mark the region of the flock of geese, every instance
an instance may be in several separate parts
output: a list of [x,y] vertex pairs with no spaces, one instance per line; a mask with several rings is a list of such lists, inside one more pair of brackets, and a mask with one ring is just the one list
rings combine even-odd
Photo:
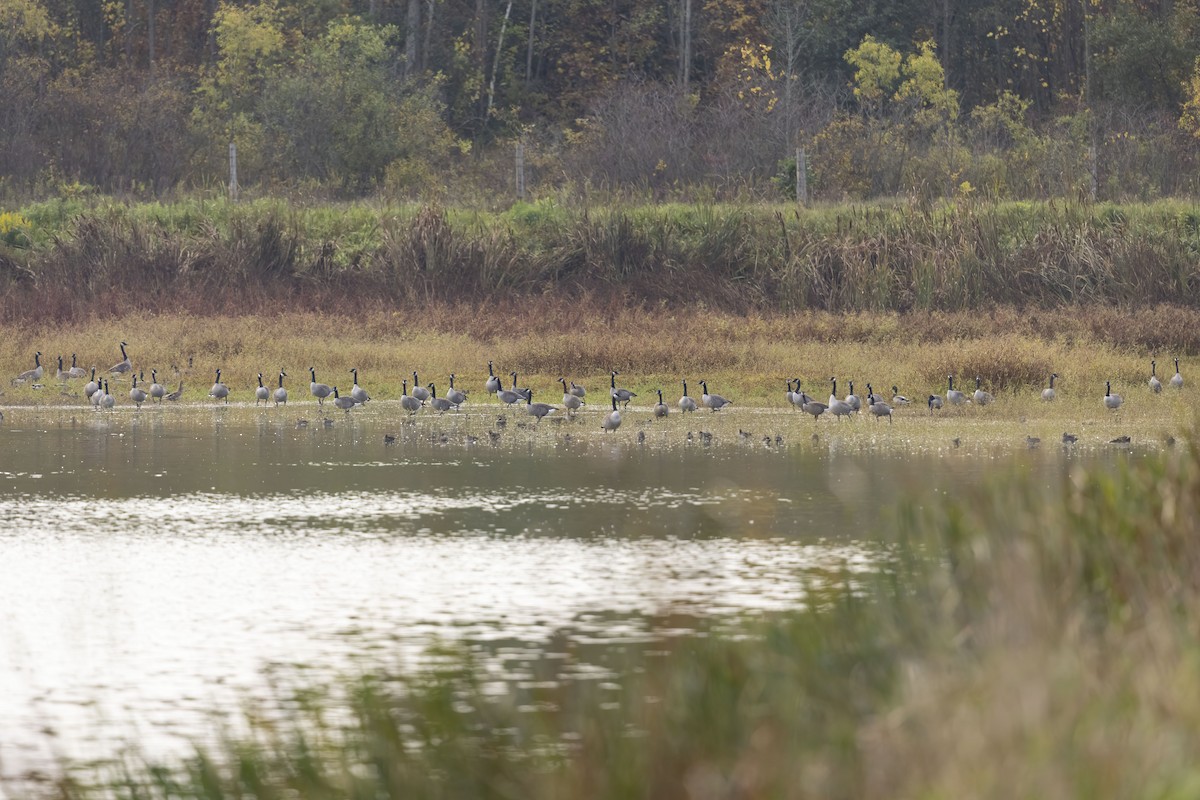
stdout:
[[[877,419],[887,417],[890,424],[895,409],[912,403],[893,385],[890,399],[876,393],[869,382],[864,396],[856,395],[853,381],[848,381],[849,393],[843,398],[838,396],[836,377],[830,377],[831,389],[827,402],[819,402],[801,389],[799,378],[787,380],[786,400],[795,408],[813,416],[814,421],[826,414],[840,421],[865,410]],[[467,392],[455,386],[456,374],[450,372],[447,392],[439,398],[435,383],[422,384],[416,371],[412,373],[412,394],[406,378],[402,383],[401,407],[411,416],[426,407],[439,413],[460,409],[468,400]],[[150,383],[146,385],[143,373],[135,371],[125,342],[119,343],[122,359],[108,369],[109,376],[133,378],[128,397],[139,409],[144,402],[178,401],[183,395],[183,380],[172,393],[158,379],[157,369],[152,369]],[[489,361],[485,390],[505,406],[524,404],[525,413],[539,421],[559,409],[556,405],[534,401],[532,389],[518,386],[518,373],[509,372],[513,384],[506,389],[495,372],[494,362]],[[358,369],[350,369],[354,385],[343,395],[337,386],[318,382],[315,367],[309,367],[310,379],[309,393],[322,405],[329,398],[335,407],[348,413],[356,406],[370,402],[370,394],[358,384]],[[971,395],[954,387],[954,375],[948,375],[945,395],[930,394],[925,402],[931,415],[947,406],[988,405],[994,401],[993,395],[982,388],[981,377],[975,376],[975,390]],[[621,412],[637,394],[617,385],[618,370],[610,373],[609,400],[612,408],[600,425],[604,432],[616,431],[622,424]],[[685,414],[703,407],[715,412],[733,403],[730,399],[709,392],[706,380],[698,382],[703,390],[698,399],[689,394],[686,379],[676,407]],[[96,410],[114,408],[117,402],[106,378],[98,378],[93,366],[83,394]],[[283,383],[288,374],[280,369],[276,387],[265,386],[263,373],[257,373],[256,403],[286,404],[290,396]],[[587,389],[560,377],[563,410],[570,418],[583,407]],[[34,354],[34,367],[15,377],[14,386],[29,383],[39,387],[46,373],[41,351]],[[70,366],[65,368],[63,356],[58,356],[56,378],[62,382],[89,377],[72,353]],[[218,368],[208,396],[228,404],[233,390],[221,380],[222,371]],[[1122,396],[1113,392],[1108,380],[1102,401],[1106,409],[1116,410],[1123,404]],[[666,418],[670,412],[660,388],[652,411],[654,418]],[[1151,392],[1161,393],[1164,385],[1157,376],[1157,362],[1152,360],[1148,385]],[[1056,399],[1056,373],[1049,375],[1049,384],[1040,395],[1044,402]],[[1184,381],[1175,358],[1175,374],[1167,381],[1170,388],[1183,389]]]

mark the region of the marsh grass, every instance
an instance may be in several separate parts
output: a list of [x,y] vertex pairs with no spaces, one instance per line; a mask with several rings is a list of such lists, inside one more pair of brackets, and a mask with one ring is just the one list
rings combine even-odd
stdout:
[[383,797],[494,798],[743,797],[834,798],[1187,796],[1195,786],[1194,752],[1200,743],[1200,628],[1200,450],[1186,448],[1071,473],[1049,488],[1019,472],[1002,471],[986,484],[959,496],[918,497],[902,504],[881,532],[893,544],[876,578],[817,589],[808,606],[710,634],[627,648],[598,679],[496,686],[465,651],[449,649],[422,670],[347,679],[343,699],[325,688],[298,695],[289,717],[272,723],[250,713],[247,734],[231,735],[178,763],[150,763],[133,756],[98,779],[64,779],[52,794],[61,797],[174,798]]

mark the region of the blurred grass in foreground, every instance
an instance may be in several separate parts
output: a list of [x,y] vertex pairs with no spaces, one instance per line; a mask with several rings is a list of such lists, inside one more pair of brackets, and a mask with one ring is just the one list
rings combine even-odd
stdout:
[[249,734],[229,737],[180,764],[149,764],[132,757],[93,788],[64,780],[51,793],[61,798],[604,798],[1185,797],[1196,792],[1200,718],[1200,450],[1181,447],[1128,464],[1075,471],[1050,490],[1019,474],[1002,475],[964,497],[912,499],[894,514],[892,556],[865,589],[824,591],[806,608],[745,627],[741,634],[672,640],[655,655],[631,648],[626,662],[604,680],[564,681],[532,703],[487,681],[465,653],[447,652],[420,674],[371,676],[348,683],[349,708],[310,694],[282,724],[249,714]]

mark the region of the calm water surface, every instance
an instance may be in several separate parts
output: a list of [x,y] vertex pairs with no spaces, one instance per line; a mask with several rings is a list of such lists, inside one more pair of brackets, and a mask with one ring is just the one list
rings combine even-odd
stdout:
[[502,676],[569,646],[589,654],[552,679],[578,679],[611,648],[647,647],[667,636],[689,635],[804,602],[803,584],[870,571],[886,543],[872,537],[878,512],[905,489],[956,491],[1006,459],[1020,459],[1051,481],[1069,462],[1059,450],[1000,456],[986,451],[914,452],[789,433],[781,443],[719,432],[710,447],[685,437],[686,425],[652,433],[639,445],[634,430],[607,437],[585,425],[495,426],[493,413],[399,424],[386,406],[351,421],[336,413],[330,428],[309,408],[309,426],[297,428],[295,412],[181,409],[110,415],[62,411],[10,415],[0,433],[0,758],[0,771],[12,775],[38,766],[53,752],[80,758],[109,758],[125,740],[160,753],[211,733],[213,710],[233,711],[249,697],[269,701],[282,674],[320,682],[371,664],[415,664],[433,643],[458,640],[479,649]]

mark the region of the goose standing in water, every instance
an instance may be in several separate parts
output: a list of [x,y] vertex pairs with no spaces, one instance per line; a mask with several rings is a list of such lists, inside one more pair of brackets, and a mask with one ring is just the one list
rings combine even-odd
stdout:
[[656,390],[658,395],[658,403],[653,408],[653,414],[655,418],[667,418],[669,411],[668,406],[663,402],[661,389]]
[[943,407],[943,403],[942,398],[938,395],[933,395],[929,395],[927,403],[931,417],[935,409],[940,411]]
[[85,385],[84,390],[85,397],[90,401],[93,397],[101,388],[101,384],[97,380],[95,374],[96,370],[94,366],[91,371],[91,380]]
[[682,381],[683,387],[683,394],[677,403],[682,413],[695,412],[697,408],[697,405],[694,399],[688,395],[687,384],[686,380]]
[[831,377],[832,389],[827,406],[827,410],[835,416],[840,422],[840,418],[847,417],[853,413],[853,408],[847,403],[837,397],[836,386],[837,384],[836,377]]
[[352,397],[348,396],[343,397],[339,395],[338,388],[334,385],[332,388],[333,399],[333,403],[335,407],[342,410],[347,413],[358,403]]
[[60,354],[57,358],[57,367],[56,378],[61,381],[65,382],[69,376],[63,367],[63,358]]
[[450,373],[449,378],[449,388],[446,393],[446,399],[449,400],[456,410],[467,400],[467,394],[453,385],[456,378],[456,373]]
[[115,397],[110,393],[108,381],[104,380],[104,390],[100,402],[100,406],[110,410],[114,408],[115,404]]
[[184,385],[183,381],[181,379],[177,390],[166,395],[165,399],[172,402],[180,400],[183,395]]
[[436,388],[434,383],[429,383],[428,387],[431,393],[429,403],[433,409],[437,410],[441,414],[449,410],[453,407],[449,400],[437,397],[436,392]]
[[428,389],[420,384],[417,372],[414,370],[413,374],[414,384],[412,395],[419,401],[423,403],[427,402],[430,398],[430,393]]
[[257,373],[258,385],[255,391],[256,399],[256,407],[263,401],[268,401],[270,397],[270,393],[263,383],[263,376],[261,372]]
[[718,410],[727,405],[732,404],[732,401],[721,396],[709,393],[707,388],[706,381],[702,380],[700,383],[703,389],[701,400],[702,405],[709,407],[712,412]]
[[861,409],[861,399],[855,394],[854,389],[853,380],[849,381],[848,380],[849,392],[844,401],[852,408],[854,412],[859,412]]
[[876,396],[871,389],[870,383],[868,386],[868,409],[876,418],[877,423],[880,417],[886,416],[889,420],[890,425],[893,421],[892,414],[894,409],[880,397]]
[[613,369],[610,376],[610,395],[619,402],[623,403],[623,407],[627,409],[628,404],[632,398],[637,396],[636,393],[626,389],[616,387],[615,382],[615,377],[620,373]]
[[562,403],[569,417],[579,410],[584,403],[580,397],[572,393],[568,387],[565,379],[561,377],[558,380],[563,387],[564,393]]
[[526,413],[531,416],[535,417],[537,422],[540,423],[541,419],[556,410],[556,407],[545,403],[534,403],[532,400],[532,391],[530,391],[530,396],[527,400]]
[[1057,373],[1052,373],[1049,379],[1049,384],[1048,388],[1044,389],[1041,396],[1043,401],[1053,401],[1056,397],[1056,392],[1054,386],[1055,381],[1058,377]]
[[132,363],[126,351],[127,343],[122,340],[120,347],[123,360],[112,366],[109,370],[110,374],[123,375],[132,371]]
[[802,411],[811,415],[814,417],[814,423],[828,409],[828,405],[817,401],[810,397],[804,392],[800,390],[800,407]]
[[276,388],[273,394],[273,399],[276,406],[287,403],[288,393],[283,385],[283,381],[286,376],[285,372],[281,370],[278,377],[278,388]]
[[514,380],[514,389],[512,390],[502,388],[497,391],[497,398],[503,403],[507,405],[512,405],[525,398],[515,391],[515,378]]
[[146,392],[137,386],[138,377],[134,375],[132,387],[129,393],[130,398],[139,410],[142,403],[146,401],[148,396]]
[[230,391],[229,387],[221,382],[221,370],[217,368],[215,381],[210,390],[209,396],[218,400],[224,399],[228,405]]
[[517,373],[512,371],[511,375],[513,383],[511,391],[517,395],[519,399],[522,399],[529,403],[532,393],[528,387],[522,388],[518,388],[517,381]]
[[901,406],[910,404],[910,400],[906,397],[898,393],[898,387],[894,384],[892,388],[893,392],[893,396],[891,402],[892,406]]
[[310,366],[310,391],[311,395],[317,398],[319,405],[323,405],[324,399],[330,396],[332,390],[330,386],[322,383],[318,383],[315,376],[315,367]]
[[1184,381],[1179,369],[1179,360],[1177,357],[1174,361],[1176,371],[1169,382],[1172,387],[1178,389],[1182,389],[1184,385]]
[[616,431],[620,426],[622,422],[622,418],[620,412],[617,407],[618,399],[615,395],[611,396],[612,410],[610,414],[602,421],[602,428],[605,432]]
[[1111,392],[1111,382],[1106,380],[1106,392],[1103,400],[1105,407],[1111,410],[1119,409],[1123,401],[1120,395]]
[[485,384],[485,388],[488,393],[495,395],[502,387],[500,379],[494,374],[493,361],[489,360],[488,365],[489,376]]
[[400,400],[401,407],[408,412],[410,416],[416,414],[420,409],[422,405],[421,401],[413,397],[408,395],[407,384],[407,380],[403,380],[402,396]]
[[961,405],[970,402],[970,399],[962,392],[953,388],[953,375],[948,375],[948,389],[946,395],[946,399],[950,405]]
[[793,380],[788,378],[786,386],[785,401],[790,405],[796,408],[796,394],[792,389]]
[[992,394],[981,389],[981,378],[978,376],[975,377],[976,389],[973,395],[973,399],[976,404],[982,406],[991,403],[994,399]]
[[1161,382],[1156,375],[1156,361],[1152,359],[1152,370],[1148,385],[1151,392],[1157,394],[1161,393],[1163,387]]
[[358,385],[358,369],[354,368],[350,370],[354,382],[349,396],[358,404],[364,404],[371,399],[369,394]]
[[72,353],[71,367],[68,372],[68,377],[74,379],[85,377],[87,374],[87,370],[76,365],[76,354]]
[[35,352],[35,367],[19,374],[16,379],[17,382],[22,382],[31,381],[35,383],[41,380],[44,374],[45,370],[40,361],[41,351]]
[[155,369],[152,369],[152,382],[149,389],[149,395],[152,400],[157,399],[160,404],[163,398],[166,394],[166,388],[157,382],[157,373]]

